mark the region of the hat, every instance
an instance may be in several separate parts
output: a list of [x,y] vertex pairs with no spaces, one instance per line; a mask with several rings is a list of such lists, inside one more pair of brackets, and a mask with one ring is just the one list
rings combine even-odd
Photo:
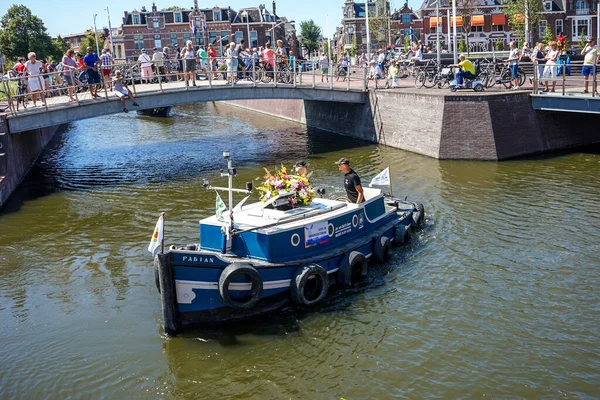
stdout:
[[154,46],[153,51],[156,51],[158,49],[155,47]]
[[340,165],[345,164],[343,165],[348,165],[350,164],[350,160],[344,157],[340,158],[335,164]]
[[147,49],[143,48],[142,47],[141,52],[146,52],[146,50]]
[[307,167],[311,164],[307,163],[303,160],[302,160],[298,162],[297,162],[295,166],[296,168]]

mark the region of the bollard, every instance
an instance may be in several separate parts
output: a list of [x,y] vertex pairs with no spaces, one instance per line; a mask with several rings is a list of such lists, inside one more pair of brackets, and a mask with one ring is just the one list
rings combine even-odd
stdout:
[[565,92],[566,74],[566,67],[563,63],[562,74],[562,96],[565,96]]

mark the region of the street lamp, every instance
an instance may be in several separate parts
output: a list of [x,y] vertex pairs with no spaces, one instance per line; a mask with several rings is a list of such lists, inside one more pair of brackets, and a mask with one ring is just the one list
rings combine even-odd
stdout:
[[106,10],[108,18],[109,31],[110,37],[111,54],[113,58],[115,58],[115,54],[114,49],[112,31],[111,23],[110,18],[109,9],[108,7],[104,10]]
[[99,45],[97,33],[96,24],[96,20],[97,14],[95,14],[93,15],[94,23],[94,34],[96,43],[97,51],[98,56],[100,53],[99,49]]
[[248,47],[251,48],[253,47],[251,41],[250,35],[249,20],[249,15],[247,11],[247,10],[244,9],[244,10],[241,14],[242,17],[246,19],[247,30],[248,40]]

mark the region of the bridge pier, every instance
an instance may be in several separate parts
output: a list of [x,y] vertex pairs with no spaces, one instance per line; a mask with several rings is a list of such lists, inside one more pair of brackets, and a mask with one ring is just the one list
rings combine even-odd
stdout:
[[19,185],[53,136],[59,130],[60,126],[55,126],[37,129],[16,134],[9,134],[6,115],[0,115],[0,209],[4,206],[10,195]]

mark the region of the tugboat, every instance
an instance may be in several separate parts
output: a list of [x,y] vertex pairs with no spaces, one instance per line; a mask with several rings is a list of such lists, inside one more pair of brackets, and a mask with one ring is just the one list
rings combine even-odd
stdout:
[[[298,192],[281,190],[274,196],[252,204],[245,204],[247,197],[233,208],[233,192],[251,194],[254,186],[249,181],[244,189],[233,189],[231,180],[236,174],[229,152],[223,152],[228,167],[220,175],[228,178],[228,188],[213,187],[206,179],[202,185],[207,189],[217,191],[217,214],[201,220],[199,225],[200,237],[199,245],[190,245],[178,248],[174,246],[156,255],[154,262],[156,284],[161,296],[165,331],[169,335],[176,335],[187,328],[239,320],[275,310],[290,302],[303,306],[313,306],[325,298],[330,287],[335,284],[347,287],[354,286],[367,276],[369,262],[384,263],[391,255],[392,244],[403,244],[410,240],[412,230],[423,226],[425,214],[423,205],[409,202],[383,193],[380,189],[363,187],[365,201],[360,204],[349,203],[345,198],[334,199],[312,198],[308,205],[298,206],[296,199]],[[220,213],[219,208],[226,209],[220,198],[219,191],[228,193],[228,212]],[[160,218],[154,235],[159,231]]]

